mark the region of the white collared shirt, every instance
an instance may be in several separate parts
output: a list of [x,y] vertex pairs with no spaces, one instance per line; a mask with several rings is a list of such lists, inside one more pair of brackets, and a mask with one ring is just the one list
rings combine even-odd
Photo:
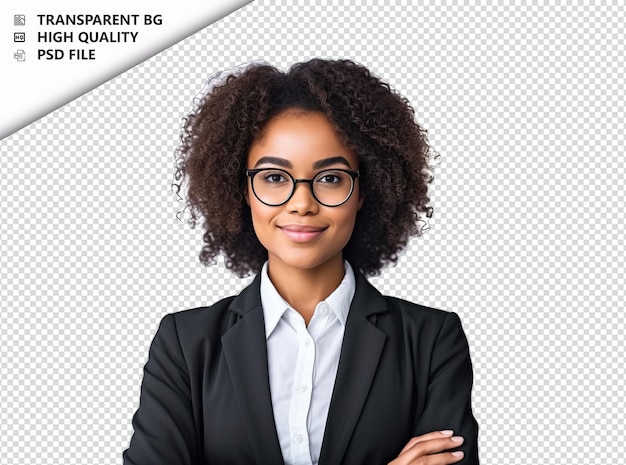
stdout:
[[317,465],[319,459],[328,412],[337,370],[347,317],[356,286],[354,273],[348,262],[344,260],[345,274],[343,280],[332,294],[318,304],[307,328],[302,316],[281,297],[269,278],[267,271],[267,263],[262,267],[260,291],[264,315],[271,397],[276,427],[285,465]]

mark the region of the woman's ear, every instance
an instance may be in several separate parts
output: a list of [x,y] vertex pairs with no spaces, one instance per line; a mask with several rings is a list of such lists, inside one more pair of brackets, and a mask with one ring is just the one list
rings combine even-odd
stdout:
[[365,199],[364,193],[359,195],[359,200],[357,208],[357,211],[359,211],[362,207],[364,203]]
[[243,189],[243,193],[244,199],[248,207],[250,205],[249,191],[246,184]]

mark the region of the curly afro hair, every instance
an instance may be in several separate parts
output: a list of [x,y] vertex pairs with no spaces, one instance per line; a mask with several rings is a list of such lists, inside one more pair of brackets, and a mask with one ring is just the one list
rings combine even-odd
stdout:
[[333,125],[343,143],[357,154],[359,161],[360,191],[366,201],[358,214],[352,236],[344,250],[344,256],[356,269],[370,276],[377,275],[386,264],[394,263],[410,238],[421,233],[425,223],[423,216],[430,218],[433,209],[429,206],[428,185],[432,180],[432,152],[428,143],[426,130],[415,122],[413,109],[408,101],[364,67],[351,61],[314,59],[293,65],[286,73],[268,64],[255,63],[222,79],[219,75],[208,83],[210,90],[197,103],[195,110],[185,118],[181,135],[181,144],[177,151],[176,188],[186,185],[186,207],[190,213],[189,222],[193,228],[201,218],[204,234],[200,261],[205,265],[213,263],[216,256],[223,252],[227,268],[242,277],[260,270],[267,257],[267,252],[255,235],[250,210],[245,201],[245,162],[251,146],[271,118],[288,109],[298,109],[322,112]]

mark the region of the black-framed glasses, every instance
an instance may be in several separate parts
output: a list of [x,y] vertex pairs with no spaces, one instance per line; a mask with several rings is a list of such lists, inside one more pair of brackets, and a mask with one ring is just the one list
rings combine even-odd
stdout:
[[321,171],[313,179],[294,179],[290,173],[282,169],[274,168],[263,168],[259,169],[246,169],[245,174],[250,177],[253,193],[259,201],[268,206],[281,206],[290,200],[294,193],[298,183],[308,183],[312,194],[316,201],[324,206],[331,207],[339,206],[348,201],[354,190],[355,179],[359,176],[359,171],[340,169],[333,169]]

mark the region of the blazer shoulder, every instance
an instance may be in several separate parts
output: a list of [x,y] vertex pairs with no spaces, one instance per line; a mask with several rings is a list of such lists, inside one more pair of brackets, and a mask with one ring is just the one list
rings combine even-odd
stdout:
[[387,303],[388,309],[392,312],[399,313],[407,318],[425,320],[431,320],[435,322],[442,322],[447,318],[455,314],[452,312],[426,306],[399,298],[390,296],[384,296],[384,298]]
[[394,297],[384,296],[388,311],[386,314],[391,321],[395,321],[395,325],[400,325],[404,334],[413,334],[434,341],[438,339],[442,334],[446,334],[449,330],[459,333],[463,333],[461,320],[456,313],[426,306]]
[[230,306],[236,296],[230,296],[219,301],[209,306],[198,307],[175,312],[165,315],[161,321],[160,326],[172,326],[178,337],[181,342],[185,341],[190,342],[200,339],[213,338],[219,339],[229,327],[231,315]]
[[440,327],[446,322],[453,322],[459,318],[455,313],[429,307],[399,298],[382,294],[379,290],[366,280],[363,275],[357,274],[357,288],[353,302],[353,307],[358,312],[368,317],[376,313],[376,320],[383,325],[387,324],[395,327],[399,325],[405,328],[415,326],[431,331],[436,331],[436,327]]
[[183,321],[187,320],[194,321],[204,318],[209,318],[214,317],[222,313],[227,312],[231,303],[237,296],[233,295],[222,299],[210,305],[197,307],[174,312],[170,314],[179,321]]

